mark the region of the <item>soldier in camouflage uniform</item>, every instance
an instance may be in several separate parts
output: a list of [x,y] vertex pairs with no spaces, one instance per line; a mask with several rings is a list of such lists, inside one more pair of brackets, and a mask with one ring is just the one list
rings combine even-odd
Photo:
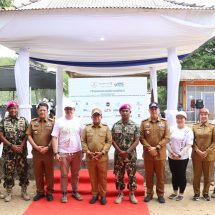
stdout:
[[136,171],[136,160],[137,162],[136,148],[139,142],[139,137],[140,135],[138,126],[134,122],[130,120],[131,107],[129,104],[125,104],[120,107],[119,111],[121,115],[121,120],[117,122],[113,125],[112,131],[113,145],[115,147],[114,162],[114,173],[116,176],[116,189],[119,191],[118,196],[114,203],[121,204],[123,197],[123,191],[125,187],[124,179],[125,169],[129,179],[127,187],[130,191],[129,198],[132,203],[137,204],[138,202],[133,192],[136,190],[136,179],[135,175]]
[[3,167],[4,177],[4,181],[3,185],[7,192],[6,196],[4,200],[7,202],[11,201],[12,195],[12,189],[14,185],[14,176],[16,171],[19,177],[20,184],[21,188],[21,195],[24,200],[31,200],[27,192],[27,187],[29,183],[28,176],[27,150],[27,146],[26,144],[27,138],[25,134],[26,130],[28,126],[27,120],[23,117],[18,116],[18,105],[16,101],[10,101],[7,106],[7,110],[10,114],[2,120],[0,124],[0,140],[4,143],[2,156],[4,161]]
[[[0,191],[0,199],[4,199],[5,198],[4,194]],[[0,171],[0,173],[0,183],[1,185],[1,181],[2,175]],[[0,143],[1,145],[1,140]]]

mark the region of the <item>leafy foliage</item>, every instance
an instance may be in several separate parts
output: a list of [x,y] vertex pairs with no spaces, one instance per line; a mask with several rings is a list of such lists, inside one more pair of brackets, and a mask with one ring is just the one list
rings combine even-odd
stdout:
[[9,7],[12,6],[12,0],[0,0],[0,7],[3,8]]
[[191,69],[202,70],[206,70],[215,69],[215,38],[213,38],[204,44],[187,58],[186,59],[182,61],[182,69],[186,69],[193,70]]
[[16,58],[3,57],[1,58],[0,59],[0,66],[8,66],[15,65],[16,59]]
[[63,88],[64,94],[67,98],[68,96],[68,89],[69,91],[68,87],[69,83],[68,84],[69,76],[67,71],[65,71],[64,74],[64,83]]

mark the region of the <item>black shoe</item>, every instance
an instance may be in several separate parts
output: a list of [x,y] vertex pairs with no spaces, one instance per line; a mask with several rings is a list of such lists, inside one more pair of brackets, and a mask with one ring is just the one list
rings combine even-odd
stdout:
[[53,195],[51,194],[47,194],[46,197],[47,201],[53,201]]
[[144,202],[148,202],[152,200],[153,198],[153,196],[148,194],[144,199]]
[[210,201],[210,198],[208,194],[204,194],[203,197],[204,200],[206,201]]
[[106,196],[102,196],[100,200],[101,205],[105,205],[107,203],[106,198]]
[[158,198],[158,202],[161,203],[165,203],[165,198],[163,196],[159,196]]
[[94,204],[97,200],[98,202],[98,196],[93,196],[89,202],[90,204]]
[[33,201],[37,201],[40,200],[40,199],[45,197],[45,194],[38,193],[33,197]]
[[199,194],[195,194],[193,197],[193,199],[194,201],[198,201],[200,199],[200,195]]

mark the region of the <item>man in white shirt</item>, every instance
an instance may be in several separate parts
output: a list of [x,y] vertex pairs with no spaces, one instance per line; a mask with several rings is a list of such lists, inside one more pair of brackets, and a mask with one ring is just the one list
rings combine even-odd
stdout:
[[71,177],[72,195],[75,199],[80,201],[83,200],[82,196],[77,192],[78,188],[79,172],[81,167],[82,153],[82,148],[80,138],[81,134],[83,130],[83,126],[79,118],[74,116],[75,108],[75,103],[69,102],[64,105],[65,116],[62,117],[57,120],[54,126],[52,133],[53,138],[52,139],[52,143],[55,159],[59,162],[61,174],[61,187],[62,195],[61,202],[64,203],[68,202],[67,196],[68,178],[69,168],[71,171]]

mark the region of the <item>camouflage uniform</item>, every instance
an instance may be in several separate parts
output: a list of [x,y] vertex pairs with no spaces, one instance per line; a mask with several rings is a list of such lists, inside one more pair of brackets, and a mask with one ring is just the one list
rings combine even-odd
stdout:
[[[15,170],[16,170],[19,177],[19,181],[20,181],[19,185],[26,188],[29,183],[28,177],[28,173],[27,152],[27,146],[25,145],[23,149],[22,153],[14,153],[11,148],[11,147],[4,144],[3,149],[2,156],[4,160],[3,169],[4,177],[4,181],[3,185],[7,190],[11,190],[14,185],[14,178]],[[28,124],[27,120],[23,117],[21,117],[17,116],[16,118],[12,118],[8,116],[0,122],[0,132],[2,132],[5,138],[11,143],[15,145],[21,145],[22,142],[25,137],[25,133],[28,126]]]
[[[125,171],[126,169],[129,180],[127,187],[130,191],[132,191],[136,190],[136,175],[135,177],[136,169],[136,163],[137,159],[136,150],[135,148],[131,153],[129,153],[128,157],[125,159],[119,156],[119,155],[116,149],[114,155],[114,173],[116,176],[116,189],[124,190],[123,189],[125,188],[124,177]],[[120,120],[113,125],[112,132],[112,137],[115,142],[121,150],[125,151],[129,149],[136,139],[139,138],[140,134],[138,126],[132,121],[131,120],[126,124],[122,124],[124,123]]]

